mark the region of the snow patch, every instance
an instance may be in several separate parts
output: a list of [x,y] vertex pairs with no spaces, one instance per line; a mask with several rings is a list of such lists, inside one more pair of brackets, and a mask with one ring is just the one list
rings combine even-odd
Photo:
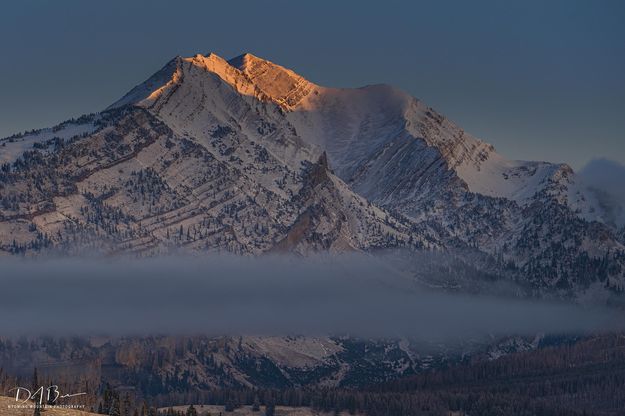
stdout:
[[0,140],[0,164],[15,162],[25,151],[34,150],[36,145],[42,150],[47,149],[46,142],[55,138],[66,140],[81,136],[90,134],[98,128],[95,123],[95,116],[94,119],[84,123],[68,121],[51,128],[46,128],[27,133],[20,135],[16,135],[6,138]]

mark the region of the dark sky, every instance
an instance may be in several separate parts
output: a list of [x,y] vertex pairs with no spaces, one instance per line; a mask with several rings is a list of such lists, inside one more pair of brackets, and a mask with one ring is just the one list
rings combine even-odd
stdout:
[[348,87],[387,82],[403,89],[450,117],[471,133],[495,145],[499,151],[512,158],[568,162],[577,168],[595,157],[605,157],[625,163],[625,1],[605,1],[382,1],[159,1],[41,1],[17,0],[2,2],[0,18],[0,137],[26,129],[48,126],[83,113],[101,110],[177,55],[213,52],[228,58],[247,51],[291,68],[320,85]]

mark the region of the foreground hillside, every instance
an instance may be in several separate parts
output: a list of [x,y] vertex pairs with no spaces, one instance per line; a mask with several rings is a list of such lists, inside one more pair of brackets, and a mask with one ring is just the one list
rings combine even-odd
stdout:
[[359,389],[303,389],[247,391],[226,390],[207,396],[215,400],[227,400],[231,403],[250,403],[256,396],[261,403],[268,401],[289,406],[299,406],[312,403],[315,410],[322,411],[346,410],[351,414],[362,413],[373,416],[456,415],[573,416],[622,415],[625,410],[625,396],[621,393],[625,388],[625,338],[621,333],[590,338],[527,352],[520,352],[492,360],[474,359],[466,363],[429,371],[412,377]]
[[[226,406],[216,405],[207,405],[199,404],[192,406],[199,416],[217,416],[227,414],[235,416],[265,416],[267,412],[266,406],[259,406],[259,410],[254,410],[253,406],[241,406],[226,413]],[[306,407],[274,406],[274,416],[337,416],[336,412],[325,412]],[[171,414],[172,411],[184,416],[190,413],[190,406],[176,406],[158,409],[163,414]],[[347,416],[349,413],[346,411],[338,413],[339,416]]]
[[[276,415],[303,416],[335,414],[342,412],[375,416],[407,416],[462,415],[619,416],[625,409],[625,335],[618,333],[576,339],[553,339],[534,350],[491,351],[475,355],[460,362],[443,364],[385,382],[373,379],[359,387],[330,385],[282,386],[265,384],[221,386],[210,385],[219,371],[210,367],[183,368],[190,356],[183,353],[185,341],[178,344],[179,358],[166,366],[165,384],[161,386],[154,380],[161,378],[163,373],[156,367],[142,373],[124,374],[118,366],[111,366],[105,371],[99,372],[92,366],[77,359],[56,368],[57,380],[64,373],[64,384],[78,383],[91,389],[89,407],[100,409],[102,414],[110,414],[111,403],[124,403],[122,408],[155,414],[155,405],[166,415],[173,416],[180,412],[188,413],[188,404],[193,403],[197,414],[226,415],[226,408],[240,415],[263,414],[267,406],[276,406]],[[204,386],[186,384],[191,376],[198,377],[201,368],[209,372],[203,376],[207,381]],[[138,358],[128,349],[114,354],[130,363]],[[0,378],[0,388],[15,384],[14,377]],[[89,368],[95,378],[86,380],[79,370]],[[152,358],[155,367],[166,352],[159,350]],[[261,412],[252,412],[251,408],[256,402]],[[44,366],[39,374],[52,374]],[[372,371],[372,367],[361,367],[364,372]],[[68,413],[67,416],[79,416],[84,413]],[[20,379],[29,380],[29,374]],[[176,374],[175,367],[183,372]]]
[[[301,386],[344,386],[357,387],[390,380],[409,375],[445,360],[456,360],[459,352],[449,352],[446,348],[417,353],[417,346],[401,340],[365,340],[352,338],[282,337],[219,337],[197,336],[191,337],[157,336],[138,338],[52,338],[44,337],[31,339],[27,344],[8,339],[0,340],[0,368],[6,374],[29,378],[35,366],[44,377],[68,384],[66,390],[81,390],[85,384],[96,386],[105,381],[115,386],[131,385],[146,395],[161,399],[164,404],[190,397],[193,393],[226,387],[236,388],[255,387],[283,389]],[[0,387],[11,380],[2,380],[0,370]]]
[[[22,408],[18,409],[9,407],[16,404],[14,397],[10,397],[0,396],[0,416],[32,416],[34,411],[32,408]],[[41,416],[93,416],[97,414],[91,413],[84,411],[75,409],[55,408],[41,410]]]

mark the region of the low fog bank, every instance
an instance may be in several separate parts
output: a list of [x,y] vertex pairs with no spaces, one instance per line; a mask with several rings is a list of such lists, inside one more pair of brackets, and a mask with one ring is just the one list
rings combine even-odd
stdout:
[[368,337],[410,337],[432,341],[487,335],[528,335],[540,332],[559,334],[583,334],[624,329],[623,312],[599,308],[585,309],[575,305],[451,294],[424,290],[383,263],[363,254],[337,257],[321,256],[309,258],[271,257],[256,259],[235,257],[183,258],[179,257],[142,260],[90,260],[2,261],[0,278],[0,335],[142,335],[155,334],[178,335],[186,334],[233,335],[312,335],[345,334]]

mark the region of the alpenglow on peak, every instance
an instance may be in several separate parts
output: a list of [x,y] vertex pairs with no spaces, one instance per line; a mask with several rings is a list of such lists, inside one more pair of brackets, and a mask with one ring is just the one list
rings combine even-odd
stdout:
[[252,96],[264,101],[271,101],[288,110],[292,109],[313,90],[316,86],[294,72],[272,62],[248,53],[243,54],[229,60],[224,59],[211,52],[205,55],[199,54],[186,58],[178,56],[170,61],[160,70],[143,83],[138,85],[127,94],[108,108],[109,109],[131,104],[136,105],[148,106],[166,90],[172,88],[183,82],[200,82],[202,77],[215,75],[242,94]]

